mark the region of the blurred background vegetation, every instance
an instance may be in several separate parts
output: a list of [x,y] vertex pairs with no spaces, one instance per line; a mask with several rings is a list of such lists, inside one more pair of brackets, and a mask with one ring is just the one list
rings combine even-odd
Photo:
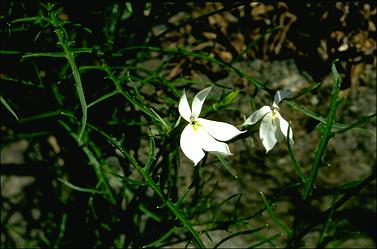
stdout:
[[[1,247],[162,247],[194,247],[192,227],[207,247],[282,247],[286,246],[321,247],[376,247],[376,56],[376,1],[337,2],[203,2],[94,1],[89,4],[62,1],[52,5],[45,1],[1,1],[1,109]],[[257,129],[250,130],[247,137],[230,144],[234,156],[223,162],[210,154],[203,165],[194,168],[179,148],[178,102],[184,87],[191,98],[198,91],[212,84],[214,88],[204,106],[204,113],[213,119],[241,125],[244,117],[263,105],[270,105],[275,90],[290,89],[296,94],[295,102],[282,102],[281,112],[292,124],[295,142],[292,151],[303,173],[308,176],[321,135],[322,123],[318,117],[326,117],[330,106],[333,77],[331,67],[333,59],[340,59],[336,65],[342,81],[339,95],[342,99],[336,116],[337,130],[356,124],[346,132],[340,132],[330,140],[310,200],[302,200],[300,178],[292,166],[292,153],[288,152],[286,144],[278,144],[267,156],[259,140]],[[165,200],[172,200],[191,226],[185,225]],[[150,180],[134,165],[149,165]],[[234,179],[223,163],[238,177]],[[312,111],[312,117],[303,109]]]

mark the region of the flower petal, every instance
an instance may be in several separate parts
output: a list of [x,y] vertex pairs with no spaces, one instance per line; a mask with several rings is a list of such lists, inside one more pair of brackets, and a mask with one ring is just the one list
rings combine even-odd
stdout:
[[263,106],[263,107],[251,114],[246,120],[242,126],[248,125],[252,125],[259,121],[262,118],[268,113],[271,112],[271,108],[268,106]]
[[275,105],[279,105],[280,102],[284,99],[291,95],[291,92],[287,90],[280,90],[278,91],[277,91],[274,97],[274,103]]
[[223,122],[214,121],[201,118],[198,118],[198,120],[199,124],[203,126],[208,133],[214,138],[221,141],[226,141],[246,131],[240,131],[234,126],[230,124]]
[[184,129],[181,134],[180,141],[180,145],[183,152],[194,164],[195,165],[205,156],[204,152],[201,147],[201,145],[199,141],[200,137],[199,138],[200,134],[196,131],[195,130],[191,124],[188,124]]
[[179,112],[180,114],[186,121],[191,122],[190,119],[191,115],[191,111],[190,107],[188,103],[187,97],[185,93],[185,90],[183,90],[183,93],[180,99],[179,106]]
[[265,148],[267,153],[273,148],[277,141],[275,135],[277,127],[276,128],[276,123],[274,122],[272,114],[269,114],[265,115],[261,122],[259,134],[262,141],[262,143]]
[[204,128],[205,127],[198,127],[199,138],[199,142],[203,150],[213,153],[215,153],[227,156],[228,155],[233,155],[230,151],[228,146],[226,143],[220,142],[215,139],[209,134],[207,132]]
[[288,132],[288,126],[289,128],[289,138],[291,144],[295,143],[294,142],[293,137],[293,132],[291,128],[291,127],[289,127],[289,123],[288,123],[278,112],[276,113],[279,120],[280,127],[279,127],[283,135],[287,138]]
[[212,88],[212,86],[204,89],[198,93],[196,95],[193,100],[192,105],[192,116],[193,116],[195,120],[199,117],[204,101],[206,98],[208,94]]

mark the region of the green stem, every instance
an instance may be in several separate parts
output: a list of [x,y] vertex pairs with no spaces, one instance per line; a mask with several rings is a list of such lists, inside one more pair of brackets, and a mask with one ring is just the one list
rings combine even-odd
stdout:
[[[153,179],[149,173],[149,168],[143,168],[131,154],[126,151],[120,143],[110,136],[101,130],[94,126],[88,123],[88,127],[94,130],[107,139],[107,141],[114,145],[129,161],[135,168],[145,180],[147,184],[160,198],[164,203],[181,223],[192,235],[199,248],[205,248],[205,246],[198,234],[194,229],[185,216],[174,203],[170,200],[165,198],[157,182],[153,180]],[[68,113],[62,112],[62,115],[66,116],[73,119],[77,121],[76,117]]]
[[111,190],[110,185],[104,174],[103,170],[102,170],[100,162],[98,161],[92,151],[90,150],[89,146],[85,146],[84,148],[83,146],[83,150],[89,159],[89,163],[94,167],[97,177],[99,180],[104,186],[105,191],[110,201],[114,206],[116,202],[116,198],[114,196],[114,195]]
[[326,149],[328,143],[333,134],[331,130],[336,117],[337,108],[340,102],[338,97],[340,86],[340,78],[335,66],[335,62],[334,60],[332,67],[334,78],[331,101],[330,109],[327,120],[325,129],[319,143],[309,176],[305,184],[304,191],[304,200],[307,200],[313,188],[314,182],[316,178],[322,159],[324,153]]
[[315,227],[325,222],[328,218],[330,214],[338,209],[353,197],[357,195],[361,190],[368,186],[371,182],[375,181],[376,177],[376,172],[374,171],[373,173],[364,179],[358,184],[350,189],[334,204],[309,224],[304,225],[299,231],[295,229],[296,232],[288,242],[286,248],[297,248],[302,238],[307,234]]
[[[305,183],[305,176],[297,162],[297,161],[293,153],[290,142],[290,140],[291,139],[287,139],[287,145],[289,154],[293,168],[296,173],[300,178],[303,183]],[[289,127],[287,133],[287,137],[289,138],[290,136],[291,125],[289,122]]]
[[183,213],[178,209],[176,207],[170,200],[166,200],[166,202],[165,202],[168,208],[174,213],[176,217],[190,233],[191,233],[195,240],[199,248],[206,248],[206,247],[200,238],[199,235],[194,229],[191,225],[187,220]]
[[80,142],[86,126],[87,120],[87,106],[83,88],[80,75],[74,57],[74,53],[71,49],[65,37],[64,31],[59,21],[56,16],[56,12],[51,12],[49,16],[50,16],[49,20],[54,27],[54,31],[58,37],[59,43],[62,47],[69,64],[70,65],[75,82],[76,91],[77,91],[82,111],[82,115],[81,126],[78,137],[78,141]]
[[144,103],[142,103],[134,98],[129,92],[124,90],[121,85],[119,79],[114,76],[108,66],[105,66],[105,70],[108,74],[110,79],[112,80],[115,85],[116,89],[131,103],[135,106],[137,106],[142,111],[149,116],[154,120],[160,122],[166,130],[170,130],[169,126],[152,108],[148,108]]
[[62,220],[61,220],[59,233],[55,243],[53,247],[54,248],[58,248],[60,247],[60,243],[64,236],[66,229],[67,217],[67,213],[64,213],[62,216]]
[[329,210],[329,214],[324,225],[323,224],[323,228],[320,234],[320,236],[317,244],[317,248],[320,248],[320,246],[324,241],[327,236],[327,233],[330,226],[333,220],[332,215],[333,217],[334,210],[334,206],[336,198],[336,197],[334,194],[333,197],[332,205]]

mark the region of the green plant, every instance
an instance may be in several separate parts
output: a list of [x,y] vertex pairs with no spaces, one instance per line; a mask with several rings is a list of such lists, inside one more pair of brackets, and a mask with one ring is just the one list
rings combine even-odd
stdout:
[[[5,165],[4,175],[34,175],[34,183],[23,190],[22,201],[14,203],[11,198],[3,198],[2,210],[7,211],[2,220],[2,247],[18,247],[17,238],[22,237],[27,247],[131,247],[194,246],[199,248],[212,247],[217,248],[235,238],[248,237],[249,247],[285,245],[290,248],[302,246],[303,238],[315,229],[320,230],[317,246],[321,247],[344,240],[349,234],[344,231],[349,224],[341,209],[344,204],[370,187],[376,176],[374,168],[367,176],[334,187],[327,192],[313,191],[319,170],[323,166],[329,142],[337,136],[351,132],[368,133],[364,126],[375,122],[376,113],[361,117],[353,123],[337,121],[338,107],[345,100],[339,97],[342,80],[337,69],[337,60],[332,63],[333,82],[329,108],[321,115],[304,106],[300,101],[318,91],[323,85],[315,83],[284,100],[287,112],[291,111],[317,121],[316,130],[320,137],[312,164],[308,167],[302,164],[295,153],[296,148],[288,141],[285,156],[289,157],[294,176],[272,193],[260,193],[258,208],[254,210],[242,210],[242,192],[255,191],[246,187],[242,191],[223,196],[214,172],[224,169],[224,174],[231,182],[244,177],[238,166],[233,166],[231,158],[206,156],[195,166],[190,164],[190,172],[182,172],[187,160],[182,158],[179,143],[180,135],[186,124],[182,122],[178,110],[178,103],[184,88],[203,89],[213,83],[218,92],[208,98],[209,104],[203,106],[202,117],[229,114],[228,120],[238,120],[242,112],[235,107],[240,99],[249,99],[254,110],[258,101],[255,97],[263,94],[272,97],[276,90],[254,78],[249,73],[232,63],[227,63],[205,51],[193,51],[190,47],[166,48],[151,43],[148,35],[141,41],[137,30],[131,28],[141,15],[139,10],[150,11],[151,5],[138,6],[128,2],[106,4],[104,19],[99,21],[103,26],[89,28],[70,19],[68,10],[50,3],[37,5],[29,12],[15,11],[18,3],[8,3],[8,27],[2,27],[2,35],[8,31],[1,53],[2,61],[8,61],[1,76],[2,130],[2,148],[21,140],[27,141],[25,172],[20,165]],[[169,78],[170,64],[187,59],[210,63],[243,79],[255,91],[253,97],[244,89],[208,81],[202,82],[183,77]],[[259,126],[254,124],[228,142],[234,144],[251,140]],[[279,201],[288,200],[293,205],[297,205],[290,219],[279,214]],[[9,221],[15,212],[21,213],[27,223],[27,231]],[[329,207],[323,210],[314,207],[313,202],[330,195],[333,199]],[[249,166],[259,167],[254,161],[267,159],[270,155],[244,154],[250,161]],[[153,66],[142,64],[150,58],[159,61]],[[25,47],[11,42],[25,38]],[[215,238],[214,232],[224,232],[221,238]],[[36,210],[41,214],[33,217],[30,210]],[[117,40],[129,39],[121,46]],[[288,124],[295,131],[295,123]],[[243,51],[234,63],[242,58]]]

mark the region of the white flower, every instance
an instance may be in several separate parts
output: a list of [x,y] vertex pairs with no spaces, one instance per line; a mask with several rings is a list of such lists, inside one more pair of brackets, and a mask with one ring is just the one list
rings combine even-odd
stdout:
[[180,146],[185,155],[196,165],[205,155],[204,151],[215,153],[222,155],[232,155],[227,144],[219,141],[227,141],[242,133],[242,132],[232,125],[222,122],[213,121],[202,118],[199,118],[203,103],[212,87],[208,87],[197,93],[192,102],[192,108],[190,108],[184,89],[179,104],[179,113],[189,123],[182,132],[180,140]]
[[[289,125],[287,121],[280,115],[279,110],[278,104],[285,98],[290,94],[290,92],[283,90],[276,92],[272,106],[264,106],[249,116],[243,125],[252,125],[263,119],[260,126],[259,135],[265,148],[267,153],[274,147],[277,141],[280,141],[287,137],[288,129]],[[293,133],[291,128],[289,128],[289,139],[291,144],[294,144],[293,137]]]

